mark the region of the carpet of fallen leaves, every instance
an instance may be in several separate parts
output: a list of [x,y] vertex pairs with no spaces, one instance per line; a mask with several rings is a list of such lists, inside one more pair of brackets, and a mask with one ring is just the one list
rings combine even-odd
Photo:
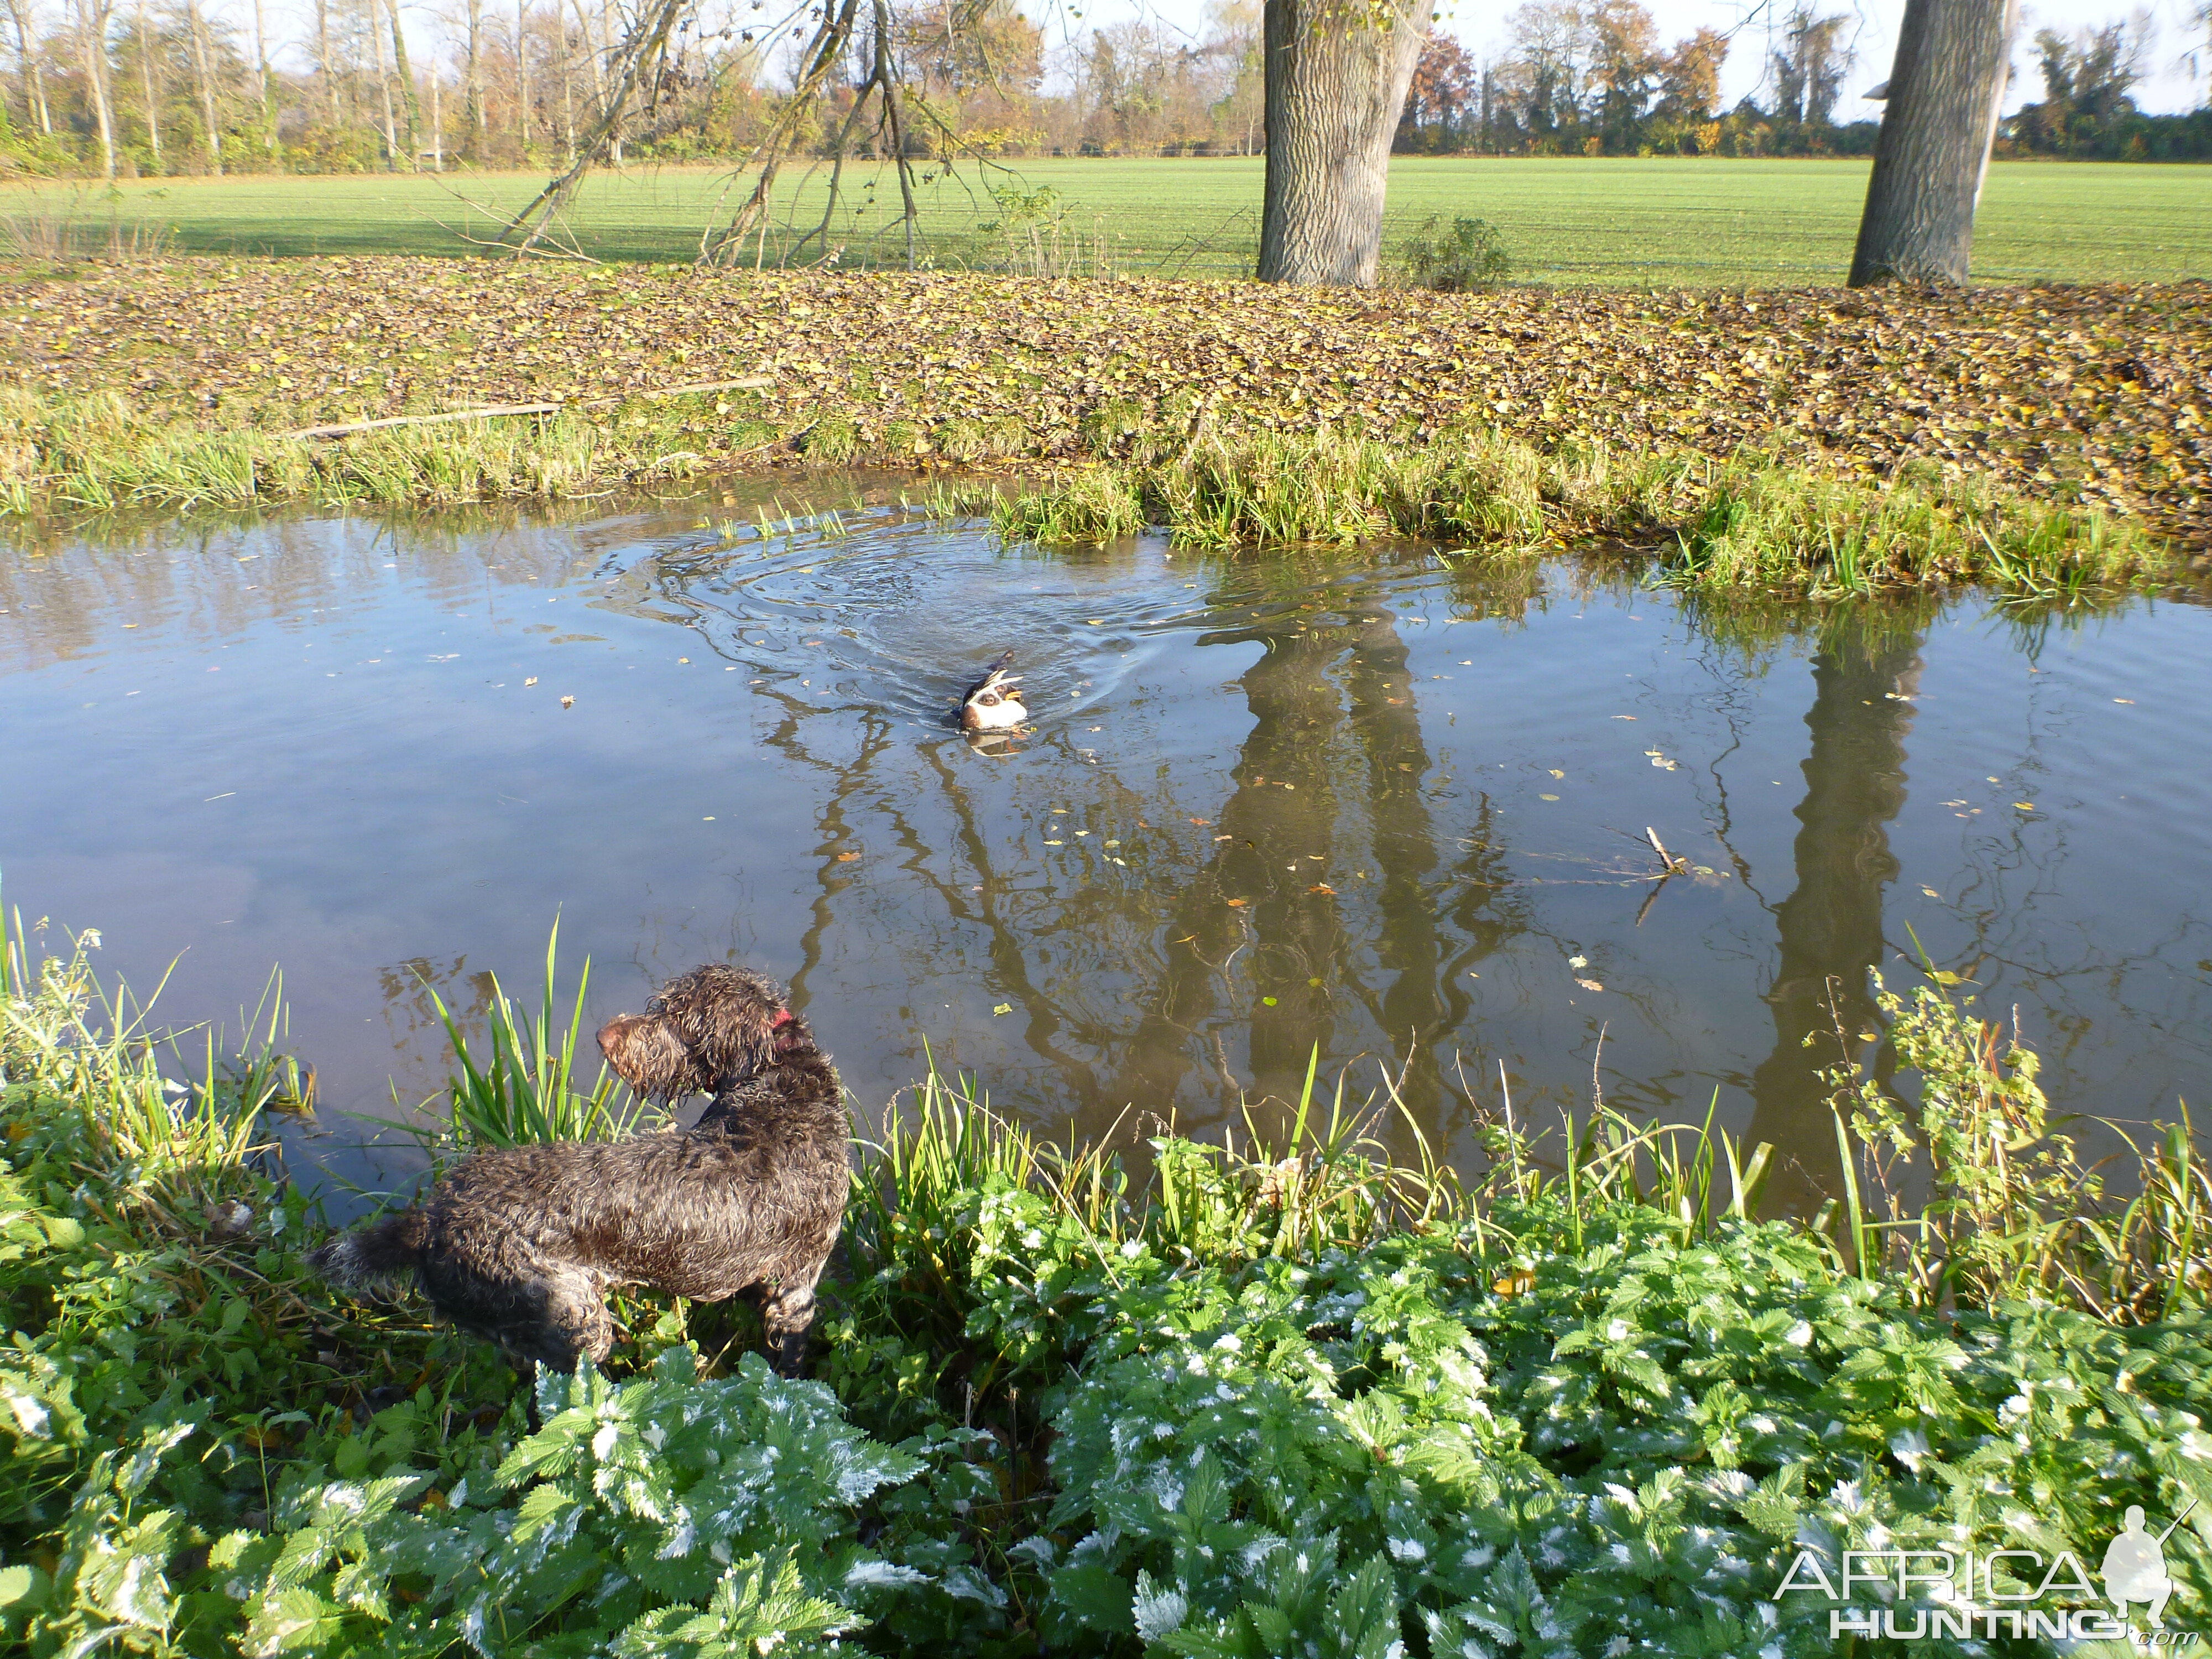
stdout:
[[528,399],[589,400],[765,371],[776,385],[743,411],[793,429],[832,413],[876,434],[892,422],[1018,417],[1035,455],[1076,453],[1089,415],[1207,410],[1224,428],[1342,427],[1403,439],[1471,416],[1545,442],[1575,437],[1725,454],[1747,446],[1878,477],[1921,458],[2028,495],[2098,503],[2140,517],[2191,548],[2212,547],[2212,283],[1985,288],[1962,292],[1504,290],[1452,297],[1419,291],[1330,292],[1210,283],[1090,282],[823,272],[703,276],[677,268],[534,266],[360,257],[276,261],[188,258],[0,280],[0,380],[55,393],[116,388],[146,413],[281,426]]

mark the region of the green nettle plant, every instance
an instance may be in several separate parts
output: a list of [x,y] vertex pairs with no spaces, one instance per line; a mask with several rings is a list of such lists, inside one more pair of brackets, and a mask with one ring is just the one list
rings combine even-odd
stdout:
[[[2185,1132],[2144,1154],[2143,1196],[2100,1206],[2048,1120],[2031,1059],[1938,988],[1884,1004],[1912,1091],[1900,1097],[1838,1078],[1897,1212],[1819,1227],[1750,1218],[1766,1152],[1693,1127],[1645,1131],[1601,1114],[1549,1148],[1493,1126],[1494,1168],[1471,1188],[1430,1158],[1389,1158],[1346,1092],[1305,1094],[1286,1139],[1152,1139],[1140,1180],[1109,1150],[1060,1152],[994,1116],[969,1082],[933,1075],[862,1155],[841,1274],[826,1296],[813,1382],[771,1376],[727,1309],[631,1304],[610,1367],[521,1384],[488,1346],[428,1325],[416,1307],[347,1304],[299,1268],[309,1207],[258,1163],[258,1115],[284,1070],[263,1044],[193,1079],[172,1076],[191,1054],[100,1014],[85,951],[36,965],[9,947],[0,1062],[0,1643],[40,1659],[94,1656],[698,1656],[848,1652],[1561,1659],[1634,1654],[1796,1659],[1842,1651],[1827,1595],[1778,1589],[1911,1551],[1989,1564],[1959,1599],[1920,1581],[1856,1587],[1853,1626],[1972,1611],[1971,1637],[1857,1638],[1855,1653],[1995,1655],[2049,1650],[1978,1618],[2030,1603],[2062,1555],[2094,1570],[2131,1504],[2163,1532],[2170,1630],[2212,1620],[2212,1445],[2202,1170]],[[1925,1206],[1904,1203],[1905,1157],[1933,1161]],[[2035,1606],[2090,1607],[2063,1585]],[[2129,1255],[2097,1277],[2100,1243]]]

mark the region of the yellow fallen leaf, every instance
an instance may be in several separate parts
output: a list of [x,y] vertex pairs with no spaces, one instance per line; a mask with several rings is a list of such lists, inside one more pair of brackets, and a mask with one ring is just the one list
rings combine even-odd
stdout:
[[2033,811],[2037,810],[2034,804],[2017,801],[2011,804],[2014,808],[2023,811]]

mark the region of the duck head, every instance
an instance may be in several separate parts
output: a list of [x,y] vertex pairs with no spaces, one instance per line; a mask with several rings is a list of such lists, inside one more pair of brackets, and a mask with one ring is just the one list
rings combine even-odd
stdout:
[[1010,649],[994,663],[984,677],[969,688],[963,696],[959,721],[964,729],[973,732],[1006,731],[1022,725],[1028,716],[1017,677],[1008,672],[1013,654]]

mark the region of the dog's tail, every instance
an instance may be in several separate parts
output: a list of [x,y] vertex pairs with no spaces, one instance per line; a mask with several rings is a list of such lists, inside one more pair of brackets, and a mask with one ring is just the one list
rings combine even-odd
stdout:
[[351,1291],[374,1291],[389,1288],[418,1269],[427,1235],[427,1221],[422,1212],[411,1209],[389,1215],[364,1229],[338,1236],[307,1255],[307,1263],[331,1285]]

